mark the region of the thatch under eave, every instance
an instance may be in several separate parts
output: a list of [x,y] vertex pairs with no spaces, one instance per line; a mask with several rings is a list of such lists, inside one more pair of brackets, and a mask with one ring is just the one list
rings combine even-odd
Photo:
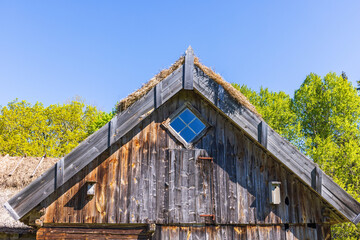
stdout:
[[7,201],[10,198],[19,191],[18,189],[14,188],[6,188],[0,187],[0,232],[8,232],[25,233],[30,232],[32,228],[19,221],[14,220],[9,214],[8,212],[3,206]]
[[39,157],[28,157],[24,158],[14,173],[10,177],[9,175],[16,166],[20,161],[23,157],[0,157],[0,233],[8,233],[23,234],[32,232],[32,228],[26,225],[19,221],[14,220],[9,214],[7,210],[3,206],[13,195],[36,179],[59,160],[55,158],[45,158],[37,170],[33,177],[30,177],[34,170],[38,164],[41,158]]
[[[116,108],[118,113],[119,113],[125,110],[138,100],[145,95],[160,82],[163,80],[182,65],[183,65],[186,57],[182,56],[169,68],[163,70],[152,78],[139,89],[129,95],[118,103]],[[220,75],[214,72],[211,68],[207,67],[200,63],[198,57],[194,57],[194,65],[201,69],[203,72],[220,85],[237,101],[242,105],[261,118],[261,116],[256,110],[256,109],[242,93],[236,89],[229,83],[224,80]]]
[[194,64],[199,68],[207,75],[216,82],[220,85],[236,100],[242,105],[249,109],[252,112],[261,118],[261,116],[256,110],[255,106],[252,105],[249,101],[246,96],[243,95],[240,91],[236,89],[229,83],[224,80],[220,75],[216,73],[210,68],[200,63],[199,58],[195,56],[194,60]]
[[[0,157],[0,188],[11,188],[22,189],[36,179],[43,173],[52,166],[60,159],[56,158],[45,158],[39,166],[36,172],[32,178],[31,175],[40,161],[41,157],[27,157],[22,160],[22,157]],[[20,164],[12,175],[10,177],[9,175],[20,161],[22,162]]]
[[173,64],[167,69],[165,69],[161,71],[141,87],[141,88],[127,96],[127,97],[123,99],[117,104],[116,108],[118,113],[119,113],[125,110],[129,107],[139,99],[145,95],[160,82],[163,80],[182,65],[184,64],[184,60],[185,60],[184,56],[182,56]]

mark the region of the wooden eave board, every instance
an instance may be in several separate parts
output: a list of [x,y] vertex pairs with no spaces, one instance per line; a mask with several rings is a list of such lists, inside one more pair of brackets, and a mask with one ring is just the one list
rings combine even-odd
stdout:
[[9,200],[5,205],[10,214],[17,220],[23,217],[34,208],[42,201],[92,161],[109,148],[112,144],[116,142],[151,113],[155,109],[162,105],[183,88],[183,66],[180,66],[164,80],[160,82],[144,96],[130,107],[116,116],[109,122],[82,142],[73,150],[36,180],[23,189]]
[[[194,90],[201,95],[230,119],[234,123],[257,142],[258,132],[258,126],[262,120],[252,112],[232,98],[229,93],[226,92],[222,86],[211,79],[199,68],[195,66],[194,86]],[[311,188],[311,173],[317,165],[283,137],[269,127],[268,131],[267,148],[264,149],[277,159],[302,180],[306,184]],[[323,173],[322,190],[321,194],[315,192],[332,206],[348,220],[356,224],[360,221],[360,203],[333,181],[330,177]]]

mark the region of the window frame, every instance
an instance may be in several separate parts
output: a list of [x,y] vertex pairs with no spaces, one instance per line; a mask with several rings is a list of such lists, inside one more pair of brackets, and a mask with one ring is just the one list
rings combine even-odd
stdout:
[[[194,145],[198,141],[202,138],[211,126],[204,118],[200,113],[200,112],[193,107],[189,102],[185,102],[182,106],[175,110],[162,124],[176,139],[188,149],[192,149]],[[182,138],[181,135],[170,126],[170,122],[177,117],[184,111],[187,109],[189,109],[205,126],[205,128],[201,131],[189,142]]]

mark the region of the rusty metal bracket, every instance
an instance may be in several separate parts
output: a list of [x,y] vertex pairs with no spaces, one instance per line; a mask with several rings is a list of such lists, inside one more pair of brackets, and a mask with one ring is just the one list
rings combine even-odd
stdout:
[[199,156],[198,159],[199,160],[209,160],[213,161],[213,157],[203,157]]
[[214,222],[215,220],[215,215],[213,214],[203,214],[198,216],[203,217],[211,217]]

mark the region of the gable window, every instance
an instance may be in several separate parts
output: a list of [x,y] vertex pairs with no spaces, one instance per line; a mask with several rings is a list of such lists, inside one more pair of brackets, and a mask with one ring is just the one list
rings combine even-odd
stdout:
[[173,113],[169,118],[164,124],[173,135],[188,148],[204,134],[206,130],[209,125],[204,120],[198,112],[188,103],[186,104]]
[[170,126],[188,143],[192,141],[201,131],[205,129],[206,125],[199,120],[187,107],[183,112],[182,112],[170,122]]

